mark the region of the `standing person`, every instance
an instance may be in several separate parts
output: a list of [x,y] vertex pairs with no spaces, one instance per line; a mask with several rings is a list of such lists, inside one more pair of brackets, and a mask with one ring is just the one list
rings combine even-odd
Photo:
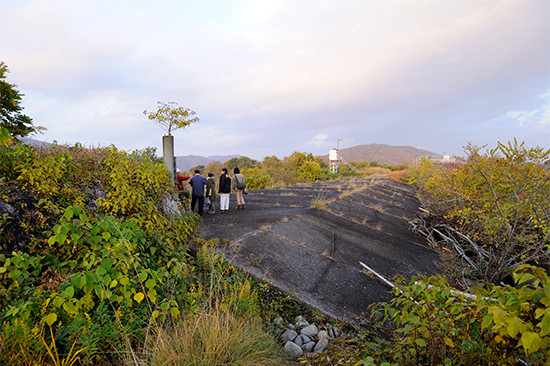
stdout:
[[231,178],[229,177],[227,168],[223,168],[221,172],[219,183],[218,193],[220,193],[220,212],[225,212],[229,210],[229,202],[231,190]]
[[192,187],[191,211],[194,211],[195,206],[198,201],[198,215],[203,216],[204,199],[205,185],[208,185],[208,180],[200,175],[200,170],[194,170],[194,176],[190,179],[189,183]]
[[235,193],[237,200],[237,210],[245,208],[245,204],[243,196],[243,192],[246,187],[245,179],[243,175],[243,174],[240,173],[240,169],[238,167],[234,168],[234,174],[232,184],[232,189]]
[[184,176],[181,172],[180,169],[177,169],[177,182],[178,196],[181,202],[184,206],[188,205],[188,201],[184,200],[190,198],[189,192],[184,188],[183,182],[190,179],[192,177],[188,176]]
[[216,190],[215,191],[216,184],[214,174],[209,172],[208,175],[208,179],[207,177],[208,183],[206,189],[206,197],[209,199],[210,203],[207,213],[211,215],[215,214],[215,210]]

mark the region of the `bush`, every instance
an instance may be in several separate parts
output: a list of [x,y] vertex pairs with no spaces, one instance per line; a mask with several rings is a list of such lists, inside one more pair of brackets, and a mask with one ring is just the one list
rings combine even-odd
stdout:
[[425,204],[432,214],[428,223],[419,227],[435,245],[442,245],[456,253],[457,259],[463,263],[463,268],[458,270],[473,278],[497,283],[506,277],[521,263],[535,263],[546,258],[550,247],[550,175],[542,164],[550,155],[550,149],[528,148],[515,142],[507,145],[501,144],[484,154],[480,154],[480,148],[469,145],[466,149],[467,159],[460,164],[445,167],[437,166],[425,160],[411,170],[408,181],[420,187]]
[[[0,159],[3,184],[0,199],[15,209],[15,214],[1,216],[5,224],[1,231],[4,253],[0,255],[0,320],[3,330],[0,339],[0,363],[23,364],[25,359],[48,359],[48,346],[54,344],[61,354],[68,354],[70,350],[84,350],[79,354],[82,364],[100,364],[115,356],[116,352],[144,337],[149,324],[174,318],[194,305],[188,291],[192,284],[192,267],[187,263],[186,242],[197,227],[196,215],[165,211],[166,198],[175,196],[175,189],[162,164],[155,164],[150,158],[129,155],[114,148],[86,149],[77,144],[73,147],[53,146],[43,149],[32,149],[17,144],[0,149]],[[51,339],[42,342],[41,337],[48,338],[43,330],[52,326]]]
[[550,344],[550,279],[543,269],[530,266],[520,266],[514,273],[516,287],[505,285],[489,285],[472,289],[472,294],[466,294],[455,291],[444,278],[437,276],[426,278],[418,278],[405,285],[400,279],[393,291],[396,296],[390,303],[372,306],[373,316],[378,322],[378,327],[389,335],[391,345],[381,340],[370,344],[370,359],[364,359],[363,365],[373,364],[373,360],[398,365],[441,365],[514,365],[520,362],[535,365],[550,362],[548,351]]

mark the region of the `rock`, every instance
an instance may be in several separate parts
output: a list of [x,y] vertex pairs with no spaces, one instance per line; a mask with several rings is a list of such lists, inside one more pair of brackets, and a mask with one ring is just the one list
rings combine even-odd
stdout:
[[274,332],[278,335],[281,335],[285,330],[281,328],[279,328]]
[[290,341],[289,341],[285,343],[284,347],[284,351],[289,355],[292,357],[299,357],[303,355],[303,349],[294,343]]
[[334,338],[338,337],[339,336],[339,332],[338,328],[333,328]]
[[305,344],[312,341],[312,339],[308,336],[304,334],[302,334],[298,336],[302,338],[302,343]]
[[334,329],[331,327],[330,326],[327,330],[327,332],[330,338],[335,338],[334,333]]
[[287,325],[287,328],[290,329],[294,330],[296,329],[295,325],[290,323],[290,324]]
[[7,203],[0,201],[0,214],[4,214],[5,213],[10,215],[14,215],[16,212],[16,208],[11,205]]
[[275,319],[274,318],[273,322],[276,326],[281,327],[283,322],[283,318],[281,317],[279,317]]
[[310,324],[306,321],[300,321],[302,322],[297,322],[296,325],[299,329],[300,328],[306,327]]
[[295,318],[296,327],[301,328],[308,326],[310,324],[301,316],[299,316]]
[[317,335],[318,339],[325,338],[329,339],[329,335],[326,330],[321,330]]
[[314,353],[319,353],[325,350],[329,343],[329,342],[328,338],[324,337],[322,338],[320,338],[313,350]]
[[168,195],[163,196],[162,206],[163,212],[167,214],[168,215],[173,216],[180,213],[178,206],[180,202],[176,200],[172,197]]
[[315,345],[315,342],[311,341],[310,342],[303,344],[301,348],[305,351],[307,352],[311,352],[313,349]]
[[293,341],[296,338],[297,334],[294,330],[290,329],[288,329],[283,333],[281,334],[281,338],[283,343],[285,343],[289,341]]
[[303,342],[303,341],[301,336],[297,336],[293,341],[296,345],[301,346],[302,346]]
[[302,334],[304,334],[310,337],[316,337],[318,333],[318,329],[316,325],[314,324],[312,324],[304,328],[299,332]]

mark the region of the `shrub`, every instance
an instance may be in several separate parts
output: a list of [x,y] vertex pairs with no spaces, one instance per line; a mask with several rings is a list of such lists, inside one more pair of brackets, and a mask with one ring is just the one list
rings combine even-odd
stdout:
[[[393,345],[389,346],[387,342],[380,340],[370,345],[372,361],[365,359],[363,364],[372,364],[375,355],[378,361],[399,365],[405,364],[418,365],[430,364],[461,365],[514,365],[520,362],[530,364],[544,364],[550,362],[548,351],[550,347],[550,279],[543,269],[531,266],[520,266],[514,273],[516,287],[507,285],[489,285],[472,289],[474,295],[457,292],[450,287],[446,279],[438,276],[426,278],[418,278],[405,285],[401,279],[397,282],[393,292],[396,296],[390,303],[373,306],[373,317],[379,319],[378,327],[387,331]],[[388,321],[396,327],[386,327],[383,321]]]
[[507,145],[501,144],[484,154],[480,154],[480,148],[470,145],[466,147],[467,158],[463,163],[447,167],[437,167],[427,161],[423,161],[409,174],[409,182],[420,187],[424,195],[424,202],[433,215],[424,231],[435,245],[443,245],[457,253],[458,259],[464,263],[462,271],[469,276],[497,283],[511,273],[515,267],[525,262],[534,263],[546,257],[550,246],[550,174],[544,168],[543,163],[550,155],[550,149],[528,148],[516,141]]

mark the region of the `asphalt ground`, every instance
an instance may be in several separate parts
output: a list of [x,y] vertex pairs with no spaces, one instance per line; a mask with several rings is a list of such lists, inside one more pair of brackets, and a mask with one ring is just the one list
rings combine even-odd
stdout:
[[246,206],[245,210],[236,210],[235,196],[231,195],[230,212],[205,215],[198,234],[204,239],[219,238],[224,244],[221,250],[226,258],[236,266],[259,278],[269,282],[303,302],[334,318],[354,321],[363,316],[369,304],[391,300],[390,287],[377,277],[367,272],[358,262],[362,262],[384,277],[390,279],[397,275],[410,279],[417,275],[430,275],[442,273],[441,264],[437,253],[420,237],[408,230],[409,222],[419,215],[420,204],[413,191],[405,185],[381,176],[299,185],[288,187],[250,191],[245,196]]

